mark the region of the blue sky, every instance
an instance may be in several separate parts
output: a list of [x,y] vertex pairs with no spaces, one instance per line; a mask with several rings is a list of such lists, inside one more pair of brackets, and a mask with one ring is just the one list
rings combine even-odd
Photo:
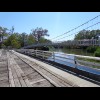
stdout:
[[[0,12],[0,26],[5,27],[7,27],[9,30],[13,25],[15,28],[15,32],[19,32],[20,33],[24,32],[29,33],[31,32],[31,29],[38,27],[42,27],[44,29],[48,29],[49,32],[48,33],[50,36],[46,38],[51,39],[68,31],[87,21],[100,14],[100,12]],[[82,29],[85,28],[90,25],[94,24],[96,22],[100,21],[100,18],[97,19],[79,29],[75,31],[72,32],[74,33],[78,33],[76,32]],[[61,37],[63,37],[67,36],[66,38],[60,40],[66,40],[71,39],[75,36],[73,35],[70,36],[65,35]],[[92,27],[91,29],[99,28],[99,25],[95,26],[97,27]],[[68,33],[68,35],[69,35],[72,33]],[[57,39],[59,39],[58,37]]]

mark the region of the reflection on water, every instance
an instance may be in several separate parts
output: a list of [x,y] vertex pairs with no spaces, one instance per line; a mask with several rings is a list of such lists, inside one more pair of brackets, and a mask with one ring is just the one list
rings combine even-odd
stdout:
[[71,54],[82,55],[89,56],[93,56],[93,53],[89,53],[85,50],[83,49],[67,49],[63,48],[65,49],[54,49],[50,51],[52,51],[61,52]]
[[[53,55],[49,57],[48,57],[48,60],[57,62],[57,63],[60,63],[60,64],[66,65],[67,68],[69,66],[69,67],[74,67],[75,69],[76,66],[74,61],[74,56],[71,55],[66,55],[66,53],[63,52],[63,50],[60,49],[59,51],[59,53],[55,53],[55,60],[53,59]],[[91,72],[100,75],[100,70],[94,69],[86,66],[80,66],[80,65],[77,65],[77,68],[81,70],[88,71],[88,72]],[[89,56],[89,55],[92,55],[92,54],[88,54],[85,51],[81,51],[81,53],[78,50],[74,51],[77,52],[78,55],[80,54],[82,55],[82,54],[85,54]],[[73,50],[71,51],[71,50],[68,51],[67,49],[65,52],[67,51],[67,54],[69,52],[71,53],[73,52]],[[55,50],[57,52],[57,50]],[[61,56],[59,57],[59,56]],[[60,57],[62,57],[60,58]],[[61,51],[60,50],[61,50]],[[75,54],[76,54],[76,53]]]

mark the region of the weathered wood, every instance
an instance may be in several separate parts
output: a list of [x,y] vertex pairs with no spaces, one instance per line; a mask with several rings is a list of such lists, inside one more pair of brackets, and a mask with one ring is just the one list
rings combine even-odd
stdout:
[[[44,78],[38,73],[36,72],[38,71],[34,71],[33,68],[30,67],[28,63],[28,67],[29,71],[26,70],[26,73],[24,69],[24,66],[22,70],[25,72],[25,75],[27,75],[27,78],[30,80],[28,81],[35,83],[33,82],[37,83],[35,82],[42,79],[43,81]],[[46,84],[44,83],[42,83],[38,86],[41,86],[41,84]],[[53,86],[51,85],[46,85],[48,86]],[[49,82],[48,80],[49,84],[52,84]],[[31,71],[32,73],[30,73]],[[16,59],[16,61],[17,61],[17,60]],[[19,61],[18,60],[18,62],[19,62]],[[26,64],[26,63],[25,62],[25,64]],[[20,67],[21,67],[21,66],[20,65]],[[32,71],[33,71],[34,72],[32,72]],[[26,82],[27,82],[27,81],[26,80]],[[45,85],[44,85],[44,86],[45,86]]]
[[36,84],[34,83],[45,81],[47,79],[42,79],[35,81],[31,82],[31,84]]
[[2,50],[2,49],[0,49],[0,56],[1,58]]
[[7,81],[8,82],[4,82],[0,83],[0,87],[9,87],[9,82]]
[[1,74],[0,72],[0,78],[4,76],[7,76],[8,74],[8,72],[4,73]]
[[7,51],[8,64],[9,75],[9,79],[10,87],[15,87],[15,85],[13,75],[10,65],[10,63],[9,59],[10,61],[9,54]]
[[8,71],[7,58],[6,51],[4,50],[3,49],[0,53],[0,57],[1,55],[0,60],[0,87],[9,87],[10,86],[9,83]]
[[[23,78],[22,75],[25,77],[24,73],[15,61],[13,58],[13,63],[15,71],[16,71],[17,75],[22,87],[31,86],[30,82],[26,79],[28,78]],[[13,56],[13,55],[12,54],[12,56]]]
[[[13,61],[12,58],[10,58],[10,61],[9,62],[10,62],[10,67],[11,67],[12,75],[13,75],[14,84],[12,83],[13,86],[15,84],[16,87],[21,87],[21,85],[18,79],[17,74],[14,68]],[[11,56],[10,56],[11,57]]]
[[[46,75],[39,70],[34,67],[29,61],[24,59],[24,61],[28,64],[33,68],[44,77],[51,83],[55,86],[60,87],[62,87],[56,83],[56,82],[51,79],[52,78],[47,77],[47,75]],[[22,60],[23,60],[23,59],[22,58]],[[37,67],[37,66],[36,65],[36,67]]]
[[[46,73],[49,72],[50,76],[49,78],[52,80],[51,77],[56,76],[56,78],[58,78],[67,84],[69,84],[71,86],[76,86],[74,87],[81,86],[85,87],[89,86],[93,86],[94,88],[94,86],[98,87],[98,85],[83,79],[73,75],[69,73],[65,72],[50,65],[44,63],[35,59],[29,57],[25,55],[15,52],[12,52],[15,54],[21,58],[21,59],[27,63],[32,67],[34,64],[34,63],[40,65],[39,69],[37,66],[33,67],[34,69],[37,68],[40,72],[41,74],[45,74],[44,73],[45,70],[46,70],[48,71],[45,73],[46,77],[44,78],[46,78],[48,73]],[[41,68],[45,69],[43,70],[42,69],[42,73],[41,72]],[[52,73],[53,76],[51,76]],[[58,82],[60,83],[62,81]],[[55,80],[54,82],[56,83]],[[60,86],[59,84],[57,85]],[[61,84],[63,84],[62,82]]]
[[0,76],[0,81],[4,80],[8,80],[8,76],[2,76],[1,78]]

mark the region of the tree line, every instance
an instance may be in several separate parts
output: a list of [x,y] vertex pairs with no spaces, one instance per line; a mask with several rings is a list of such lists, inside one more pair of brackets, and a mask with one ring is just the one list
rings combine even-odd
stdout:
[[[84,30],[80,31],[77,35],[76,33],[74,40],[78,40],[87,39],[98,39],[100,35],[100,30],[98,29],[96,30],[90,30],[92,31],[88,30]],[[87,52],[92,53],[95,55],[93,56],[100,57],[100,47],[98,46],[90,46],[86,48]]]
[[87,39],[98,39],[98,35],[100,35],[100,30],[98,29],[96,30],[84,30],[80,31],[77,35],[76,33],[74,40],[78,40]]
[[38,26],[36,29],[32,29],[30,33],[29,34],[24,32],[22,33],[14,32],[14,30],[15,30],[13,26],[10,30],[4,27],[0,27],[0,47],[4,47],[7,48],[5,47],[17,48],[18,49],[25,46],[30,45],[36,43],[34,44],[39,43],[41,43],[52,42],[44,37],[47,36],[49,36],[48,31],[47,29],[43,29],[42,27],[38,28]]

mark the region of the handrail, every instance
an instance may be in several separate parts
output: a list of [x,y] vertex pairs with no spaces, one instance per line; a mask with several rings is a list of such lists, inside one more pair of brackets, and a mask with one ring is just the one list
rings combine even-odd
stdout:
[[[62,70],[63,68],[75,73],[77,73],[79,75],[87,77],[89,79],[90,77],[90,81],[92,79],[97,82],[97,80],[100,84],[100,74],[99,63],[94,62],[96,63],[86,61],[82,59],[83,60],[78,59],[78,57],[81,58],[91,59],[98,60],[100,61],[100,58],[98,57],[94,57],[86,56],[71,54],[66,54],[58,52],[50,52],[46,51],[46,52],[42,50],[26,49],[18,49],[20,50],[15,50],[21,53],[23,53],[27,55],[33,56],[34,58],[34,56],[39,58],[41,59],[42,57],[42,60],[48,60],[55,63],[56,64],[58,63],[65,66],[58,66],[61,67]],[[68,56],[73,56],[73,59],[67,58],[65,57]],[[92,68],[93,65],[94,67],[94,65],[98,67],[96,68]],[[55,55],[57,54],[61,54],[61,56],[59,55]],[[48,55],[48,56],[46,55],[47,53]],[[58,61],[60,60],[61,62]],[[82,64],[83,63],[85,64]],[[89,69],[91,70],[88,70]]]
[[[60,60],[65,62],[66,59],[66,62],[72,63],[71,62],[67,61],[67,59],[70,60],[74,62],[76,68],[77,66],[79,64],[77,63],[79,60],[77,60],[77,56],[78,58],[86,58],[86,59],[100,60],[100,58],[99,57],[91,57],[91,56],[75,55],[75,54],[65,54],[65,53],[61,53],[61,52],[51,52],[52,51],[34,50],[34,49],[21,49],[19,50],[20,52],[24,52],[30,54],[30,55],[33,55],[34,54],[36,57],[40,57],[41,56],[43,59],[47,59],[45,57],[49,57],[50,56],[52,60],[53,59],[54,62],[57,59],[61,60]],[[69,58],[65,56],[73,56],[73,59],[72,58]],[[93,63],[89,63],[90,65],[93,65]],[[94,64],[99,66],[98,64],[94,63]],[[60,55],[56,55],[56,54],[60,54]],[[51,56],[50,55],[51,55]],[[84,62],[84,61],[83,61]]]

